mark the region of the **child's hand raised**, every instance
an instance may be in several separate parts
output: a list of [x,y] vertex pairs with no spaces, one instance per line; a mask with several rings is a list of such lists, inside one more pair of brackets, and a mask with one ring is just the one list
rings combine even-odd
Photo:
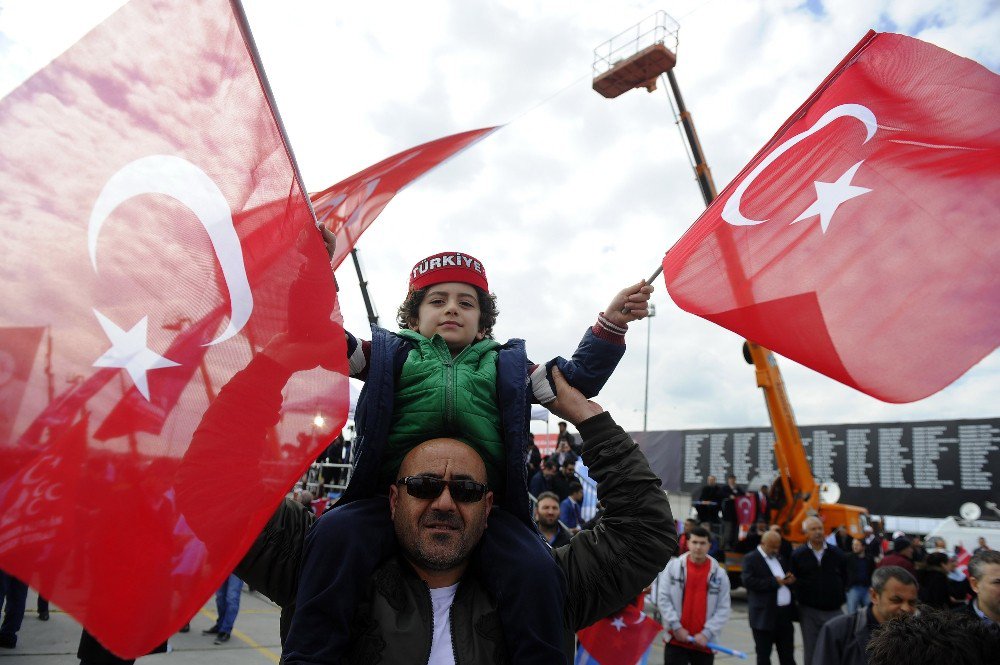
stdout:
[[604,312],[604,317],[614,325],[625,327],[629,322],[645,318],[649,314],[648,303],[654,287],[643,280],[620,291],[612,300]]

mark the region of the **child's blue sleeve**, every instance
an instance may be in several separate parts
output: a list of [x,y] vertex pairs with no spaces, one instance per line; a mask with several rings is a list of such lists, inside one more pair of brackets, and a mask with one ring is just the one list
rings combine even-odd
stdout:
[[598,394],[612,374],[624,354],[625,346],[621,341],[611,341],[605,336],[598,336],[592,328],[588,328],[572,357],[568,360],[560,356],[538,366],[531,373],[530,377],[533,402],[545,404],[556,398],[554,382],[551,377],[551,367],[558,366],[568,383],[589,398]]

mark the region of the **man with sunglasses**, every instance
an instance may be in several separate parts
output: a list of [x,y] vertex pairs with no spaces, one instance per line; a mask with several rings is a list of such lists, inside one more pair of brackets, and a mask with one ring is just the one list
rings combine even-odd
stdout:
[[[471,555],[484,531],[493,501],[482,458],[468,445],[460,440],[437,438],[417,446],[405,456],[394,484],[389,488],[390,508],[400,554],[381,562],[353,616],[352,641],[346,653],[332,656],[329,663],[484,663],[507,662],[496,600],[488,594],[481,579],[490,574],[487,561],[475,567]],[[565,581],[565,610],[563,616],[568,660],[573,651],[575,632],[614,612],[635,597],[655,578],[676,548],[676,533],[669,505],[656,477],[634,441],[598,406],[567,384],[558,370],[553,370],[558,396],[548,409],[576,426],[583,439],[583,456],[606,508],[603,520],[594,529],[581,531],[569,544],[551,550]],[[236,571],[248,582],[277,603],[294,597],[301,545],[311,522],[294,502],[285,500]]]

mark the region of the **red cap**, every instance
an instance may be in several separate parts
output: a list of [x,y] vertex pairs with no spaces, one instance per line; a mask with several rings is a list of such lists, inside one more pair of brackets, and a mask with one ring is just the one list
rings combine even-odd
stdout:
[[459,252],[443,252],[426,258],[418,262],[412,269],[409,285],[412,290],[418,290],[436,284],[448,282],[456,282],[468,284],[478,287],[485,291],[489,291],[485,270],[482,264],[472,256]]

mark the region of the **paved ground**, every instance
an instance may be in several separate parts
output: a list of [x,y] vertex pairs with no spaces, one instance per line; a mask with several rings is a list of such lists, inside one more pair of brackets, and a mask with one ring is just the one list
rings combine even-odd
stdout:
[[[214,598],[192,619],[190,632],[170,637],[171,653],[149,656],[138,660],[139,665],[265,665],[278,662],[280,654],[278,635],[279,609],[259,594],[249,593],[244,587],[240,610],[232,638],[226,645],[214,645],[210,636],[202,636],[201,631],[213,625],[215,620]],[[79,665],[75,657],[80,635],[80,627],[74,620],[53,606],[49,622],[40,622],[35,611],[35,594],[31,592],[18,646],[15,650],[0,649],[0,665]],[[723,634],[722,644],[749,653],[751,663],[754,657],[753,640],[747,621],[746,605],[742,591],[736,591],[733,600],[733,615]],[[655,665],[662,663],[662,647],[657,645],[648,663]],[[796,662],[802,663],[800,637],[796,634]],[[734,658],[719,654],[716,662],[739,662]],[[777,662],[776,654],[772,654],[772,662]]]

